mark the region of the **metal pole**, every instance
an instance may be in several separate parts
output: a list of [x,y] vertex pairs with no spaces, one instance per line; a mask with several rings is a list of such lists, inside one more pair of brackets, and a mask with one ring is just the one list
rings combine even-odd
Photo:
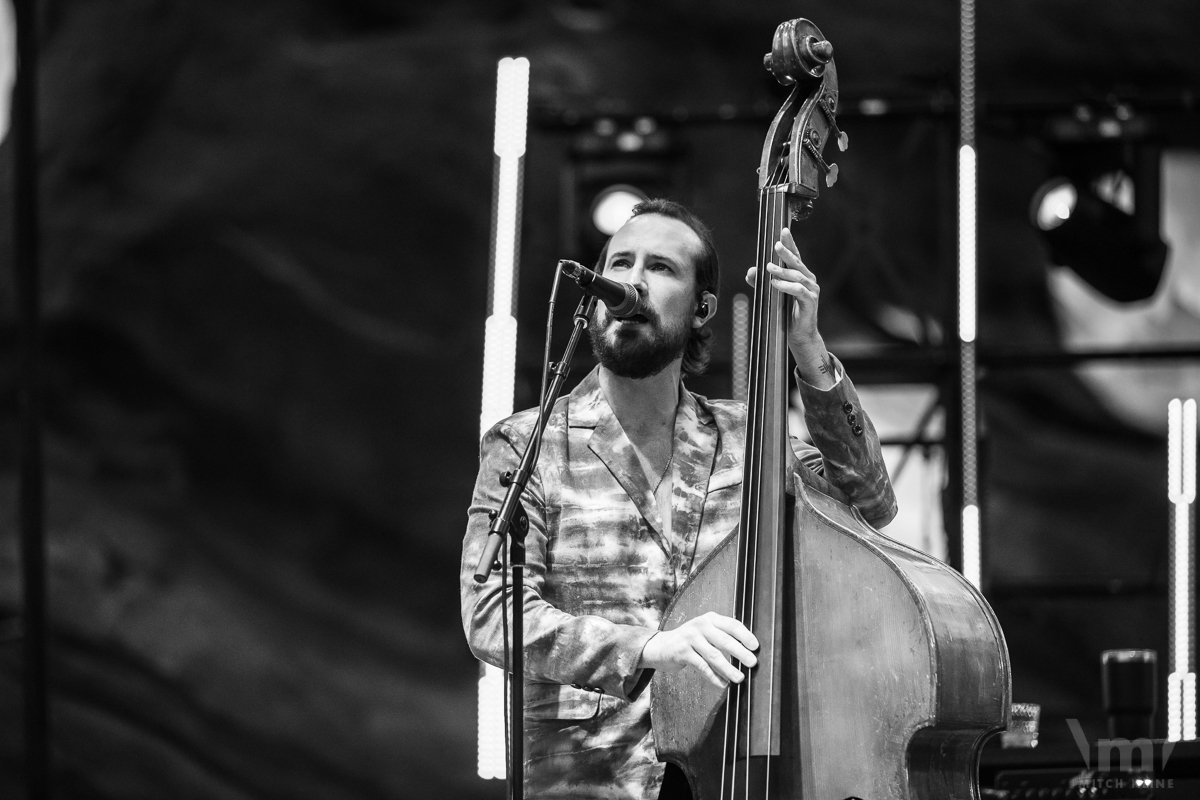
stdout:
[[979,497],[977,377],[976,367],[977,311],[977,169],[975,81],[976,63],[976,17],[974,0],[961,0],[960,29],[960,84],[959,209],[959,309],[961,447],[962,469],[961,522],[962,572],[978,588],[982,583],[982,517]]
[[17,70],[13,99],[14,215],[14,263],[19,333],[18,421],[19,427],[19,518],[23,583],[24,673],[24,716],[26,780],[29,800],[47,800],[50,796],[50,739],[46,671],[46,617],[43,466],[42,457],[39,360],[40,342],[38,256],[37,117],[37,5],[35,0],[15,0]]

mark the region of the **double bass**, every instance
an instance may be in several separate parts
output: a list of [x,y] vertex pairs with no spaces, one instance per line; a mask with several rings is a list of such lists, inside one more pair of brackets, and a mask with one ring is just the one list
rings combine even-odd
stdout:
[[[794,480],[793,495],[787,492],[788,298],[761,278],[754,292],[741,515],[738,529],[697,566],[668,609],[661,627],[667,631],[708,610],[740,619],[759,639],[758,666],[742,669],[744,679],[723,690],[681,672],[656,674],[651,685],[651,714],[658,757],[682,768],[696,800],[787,798],[791,800],[971,800],[978,797],[978,755],[985,739],[1008,726],[1011,692],[1008,653],[999,623],[983,596],[958,572],[938,560],[876,532],[855,509]],[[761,277],[780,229],[809,216],[822,178],[831,186],[838,170],[822,158],[830,137],[844,150],[848,141],[835,122],[838,88],[832,46],[811,21],[799,18],[779,25],[764,64],[782,84],[794,87],[769,128],[760,163],[757,263]]]

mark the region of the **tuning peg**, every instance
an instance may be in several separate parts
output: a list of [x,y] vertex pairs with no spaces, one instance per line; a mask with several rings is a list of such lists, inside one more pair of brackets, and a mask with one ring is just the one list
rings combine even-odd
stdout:
[[840,151],[844,152],[848,149],[849,143],[849,138],[847,133],[839,130],[839,133],[837,139],[837,144]]
[[819,63],[825,64],[833,59],[833,46],[829,41],[825,40],[818,41],[813,37],[808,37],[805,43],[811,53]]
[[814,130],[808,140],[804,142],[805,150],[809,153],[816,164],[825,174],[827,187],[831,187],[836,183],[838,176],[838,166],[834,164],[825,163],[817,144],[820,141]]

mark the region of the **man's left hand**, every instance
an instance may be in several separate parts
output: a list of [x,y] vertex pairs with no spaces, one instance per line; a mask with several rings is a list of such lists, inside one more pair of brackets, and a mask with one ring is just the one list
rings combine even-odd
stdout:
[[[820,289],[815,276],[804,263],[789,229],[784,227],[774,249],[780,263],[768,263],[766,268],[773,286],[793,298],[788,333],[788,343],[802,378],[816,388],[827,389],[833,386],[834,377],[830,369],[829,356],[817,326],[818,308]],[[758,268],[751,268],[746,277],[748,284],[755,286]]]

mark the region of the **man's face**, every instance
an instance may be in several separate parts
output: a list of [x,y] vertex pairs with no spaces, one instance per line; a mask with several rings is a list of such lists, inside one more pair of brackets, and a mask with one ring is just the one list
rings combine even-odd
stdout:
[[702,244],[696,233],[683,222],[656,214],[645,214],[631,219],[610,240],[603,272],[604,277],[634,285],[643,299],[644,314],[621,320],[613,318],[602,303],[598,303],[589,328],[589,335],[596,357],[608,370],[622,377],[643,378],[657,374],[681,356],[691,333],[696,309],[695,260],[702,250]]

